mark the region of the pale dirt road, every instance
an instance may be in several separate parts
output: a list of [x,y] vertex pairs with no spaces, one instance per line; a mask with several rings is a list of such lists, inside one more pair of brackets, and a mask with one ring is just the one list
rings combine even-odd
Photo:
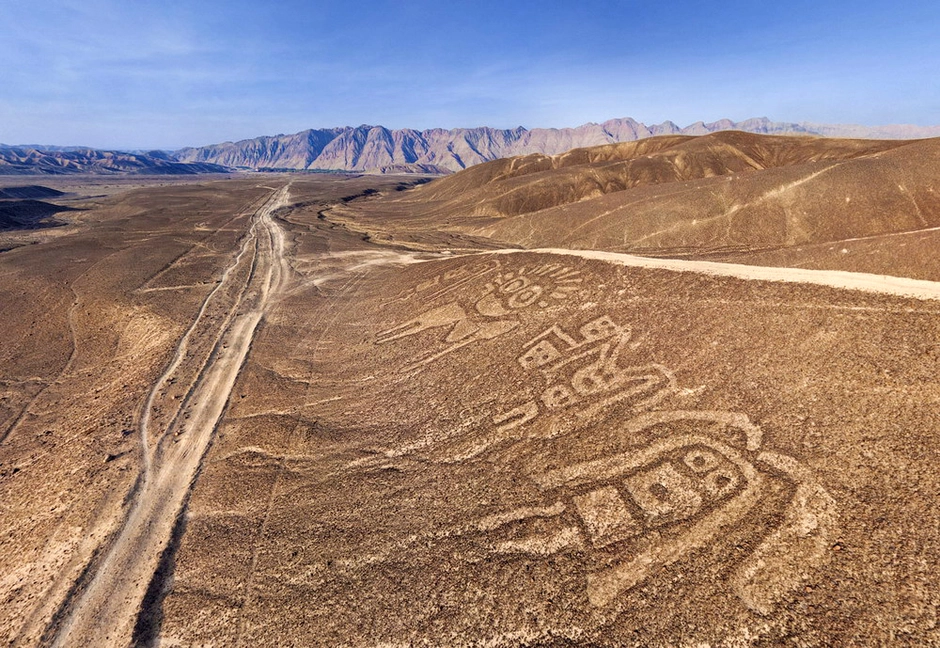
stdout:
[[694,272],[715,276],[733,277],[748,280],[810,284],[926,300],[940,300],[940,282],[855,272],[784,267],[771,267],[692,260],[645,257],[627,254],[592,250],[578,250],[554,248],[507,249],[491,251],[500,254],[527,253],[545,253],[601,260],[621,265],[684,272]]
[[[186,501],[201,461],[210,443],[271,294],[280,289],[287,277],[284,233],[272,218],[272,211],[287,203],[289,185],[276,190],[256,214],[235,265],[247,255],[253,255],[251,271],[238,299],[223,322],[214,349],[195,386],[179,406],[179,411],[168,428],[155,433],[147,428],[149,416],[142,417],[143,473],[139,490],[118,537],[99,563],[93,576],[76,598],[55,637],[53,646],[122,646],[130,644],[136,620],[149,585]],[[181,351],[155,386],[156,391],[185,355],[188,335],[180,340]],[[225,272],[221,281],[227,281],[232,273]]]

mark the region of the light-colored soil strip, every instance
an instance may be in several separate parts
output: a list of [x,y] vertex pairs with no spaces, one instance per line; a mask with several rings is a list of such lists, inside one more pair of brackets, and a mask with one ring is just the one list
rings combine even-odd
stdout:
[[703,274],[761,281],[809,284],[926,300],[940,300],[940,282],[855,272],[782,267],[756,266],[706,261],[654,258],[618,253],[589,250],[575,250],[552,248],[508,249],[492,251],[497,254],[538,253],[573,256],[610,262],[626,266],[667,270],[681,272],[695,272]]

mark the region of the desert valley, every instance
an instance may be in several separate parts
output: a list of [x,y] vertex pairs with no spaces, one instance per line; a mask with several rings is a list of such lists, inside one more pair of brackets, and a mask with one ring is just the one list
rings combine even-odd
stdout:
[[0,314],[6,330],[0,360],[0,639],[9,646],[601,646],[940,645],[940,530],[938,457],[940,330],[940,139],[880,140],[732,132],[674,133],[559,152],[494,159],[448,175],[227,172],[219,159],[177,175],[88,175],[0,176]]

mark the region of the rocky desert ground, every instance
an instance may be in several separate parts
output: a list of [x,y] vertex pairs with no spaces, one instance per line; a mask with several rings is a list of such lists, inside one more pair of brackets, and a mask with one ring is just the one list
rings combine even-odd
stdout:
[[102,192],[68,179],[62,226],[0,233],[0,311],[6,334],[0,354],[0,638],[10,646],[795,646],[940,644],[938,424],[940,279],[933,243],[940,223],[935,140],[890,143],[718,133],[700,138],[673,136],[565,153],[494,161],[427,184],[416,177],[248,174],[207,180],[134,179],[137,185]]

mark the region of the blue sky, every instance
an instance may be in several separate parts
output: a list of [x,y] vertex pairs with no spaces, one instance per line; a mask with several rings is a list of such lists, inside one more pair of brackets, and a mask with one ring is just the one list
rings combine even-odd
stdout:
[[870,124],[940,124],[940,3],[803,0],[738,2],[580,0],[576,2],[407,0],[363,2],[244,0],[0,0],[0,142],[96,146],[103,148],[175,148],[314,128],[369,123],[393,127],[560,127],[629,116],[648,123],[707,121],[765,116],[775,120]]

